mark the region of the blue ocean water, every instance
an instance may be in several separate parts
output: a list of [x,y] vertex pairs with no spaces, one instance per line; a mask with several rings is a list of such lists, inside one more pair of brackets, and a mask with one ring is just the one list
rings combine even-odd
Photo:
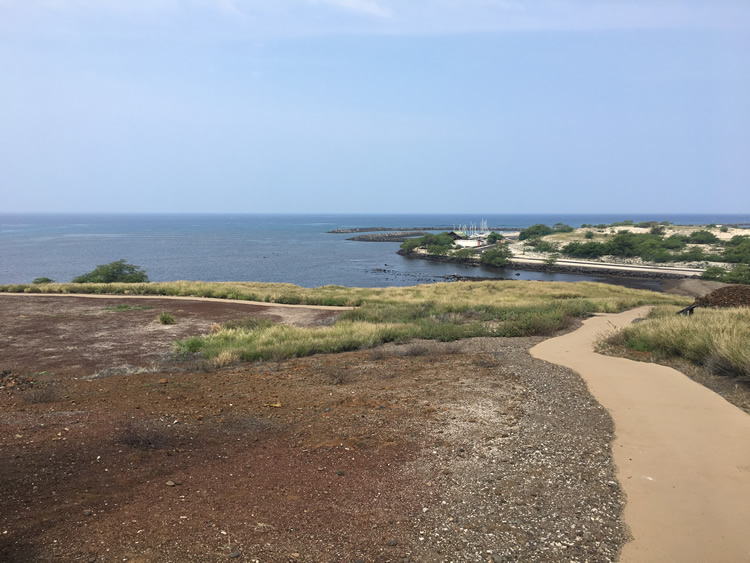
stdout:
[[396,255],[399,244],[349,241],[350,234],[331,234],[326,231],[343,228],[374,227],[451,227],[486,220],[492,228],[522,228],[538,223],[552,224],[561,222],[576,226],[586,223],[598,224],[631,219],[635,221],[667,220],[677,224],[750,223],[750,214],[713,215],[636,214],[627,216],[611,214],[581,215],[502,215],[484,214],[473,216],[446,214],[348,215],[324,214],[292,215],[286,214],[186,215],[0,214],[0,284],[27,283],[42,275],[64,283],[96,266],[123,258],[144,268],[152,281],[188,280],[285,282],[310,287],[333,284],[347,286],[376,287],[434,282],[449,274],[476,276],[567,281],[606,281],[592,276],[522,272],[436,263]]

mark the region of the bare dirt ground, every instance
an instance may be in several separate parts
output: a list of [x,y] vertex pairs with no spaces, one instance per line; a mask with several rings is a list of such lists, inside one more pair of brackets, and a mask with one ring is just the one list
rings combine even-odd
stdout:
[[[170,347],[176,338],[207,332],[213,323],[255,315],[310,326],[329,322],[335,311],[264,306],[229,302],[0,295],[0,506],[0,561],[529,561],[614,561],[628,536],[621,519],[624,502],[612,459],[613,422],[574,372],[532,358],[527,350],[543,339],[474,339],[451,344],[419,343],[209,371],[199,362],[175,362]],[[174,314],[177,325],[161,325],[154,319],[161,310]],[[112,310],[127,303],[131,310]]]

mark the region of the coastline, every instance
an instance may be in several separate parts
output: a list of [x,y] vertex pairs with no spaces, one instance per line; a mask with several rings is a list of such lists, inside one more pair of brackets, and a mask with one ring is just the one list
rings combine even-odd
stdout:
[[[552,273],[561,273],[584,274],[611,277],[617,277],[638,278],[646,280],[688,279],[696,277],[686,274],[657,271],[644,268],[636,270],[630,269],[611,267],[589,266],[577,264],[573,265],[555,263],[549,264],[542,262],[532,262],[511,260],[504,269],[511,269]],[[465,258],[418,253],[406,254],[400,249],[397,254],[405,257],[445,263],[451,263],[477,267],[482,266],[477,260],[470,258]]]

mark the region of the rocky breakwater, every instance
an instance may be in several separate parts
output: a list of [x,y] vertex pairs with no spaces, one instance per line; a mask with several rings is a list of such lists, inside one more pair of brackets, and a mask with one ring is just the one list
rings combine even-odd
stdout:
[[374,234],[369,234],[359,235],[346,239],[349,240],[371,242],[403,242],[410,238],[425,236],[427,233],[424,231],[398,231],[396,232],[382,232]]

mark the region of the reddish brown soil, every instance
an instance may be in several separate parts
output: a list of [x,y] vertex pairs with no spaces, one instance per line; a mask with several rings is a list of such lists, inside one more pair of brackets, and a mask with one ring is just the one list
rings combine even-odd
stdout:
[[[329,322],[336,312],[219,302],[2,295],[0,299],[0,373],[0,506],[0,561],[414,561],[612,560],[627,537],[620,519],[622,500],[611,460],[612,424],[575,374],[532,359],[525,350],[541,339],[478,339],[457,344],[419,344],[206,371],[173,360],[169,354],[175,338],[209,331],[212,324],[256,314],[307,326]],[[154,319],[161,310],[173,313],[178,324],[161,325]],[[124,303],[154,308],[116,312],[107,309]]]

